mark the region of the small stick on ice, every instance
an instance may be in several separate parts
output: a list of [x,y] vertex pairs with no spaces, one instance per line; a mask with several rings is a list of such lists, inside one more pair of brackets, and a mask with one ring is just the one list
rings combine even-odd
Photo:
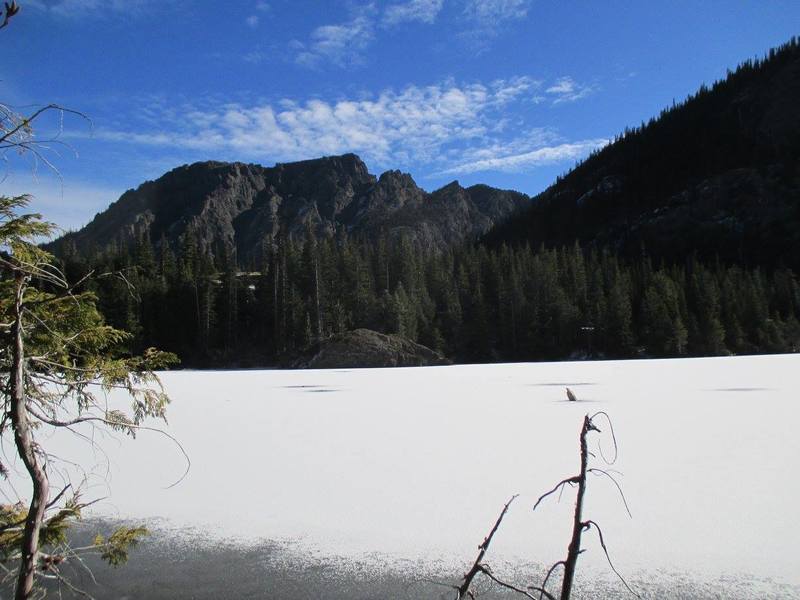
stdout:
[[577,401],[577,399],[574,393],[567,386],[566,390],[566,394],[569,401]]

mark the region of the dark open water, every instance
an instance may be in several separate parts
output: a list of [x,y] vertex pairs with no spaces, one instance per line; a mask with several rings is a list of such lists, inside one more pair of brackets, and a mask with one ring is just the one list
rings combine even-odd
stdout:
[[[75,566],[65,568],[64,573],[77,585],[99,600],[210,600],[214,599],[349,600],[421,599],[452,600],[455,592],[433,581],[455,583],[470,565],[457,568],[440,563],[390,560],[377,555],[358,558],[316,554],[290,542],[269,542],[241,547],[233,541],[228,543],[208,542],[190,531],[175,533],[162,530],[151,535],[132,552],[129,564],[115,569],[91,558],[85,561],[98,583],[93,582],[85,569]],[[800,599],[800,588],[767,579],[757,579],[743,574],[712,580],[689,574],[655,570],[651,572],[627,574],[628,581],[642,598],[688,600]],[[575,600],[633,598],[610,572],[600,580],[581,577],[580,568],[574,595]],[[530,573],[542,573],[542,565],[494,565],[496,574],[501,572],[518,585],[531,580]],[[524,597],[495,588],[486,579],[474,586],[477,598],[488,600]],[[85,544],[98,529],[108,531],[108,524],[90,523],[78,524],[74,532],[74,545]],[[62,588],[63,597],[69,598],[73,595]],[[48,597],[59,597],[54,587]],[[7,589],[0,599],[9,597]]]

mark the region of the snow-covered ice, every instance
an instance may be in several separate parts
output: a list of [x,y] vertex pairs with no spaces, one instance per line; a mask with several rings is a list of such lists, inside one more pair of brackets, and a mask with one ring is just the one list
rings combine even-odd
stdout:
[[[579,469],[578,436],[583,416],[604,410],[611,417],[620,447],[616,468],[633,516],[628,517],[615,487],[603,477],[590,478],[584,516],[601,524],[615,565],[622,573],[669,572],[709,579],[745,574],[755,579],[800,585],[800,561],[796,549],[800,523],[797,519],[800,400],[800,355],[696,359],[480,365],[400,369],[289,371],[168,372],[161,377],[171,398],[168,431],[181,441],[193,464],[186,478],[169,488],[184,472],[184,458],[168,438],[145,431],[136,440],[94,433],[105,454],[74,436],[59,434],[42,442],[51,452],[82,465],[95,464],[85,497],[108,496],[92,508],[93,516],[139,520],[202,533],[210,538],[256,544],[265,540],[293,540],[319,554],[441,560],[465,570],[508,497],[520,493],[495,538],[486,560],[503,564],[551,563],[565,556],[575,492],[571,488],[532,511],[536,497]],[[578,568],[608,572],[600,546],[590,532]],[[605,457],[613,453],[608,427],[598,418],[603,434],[589,439],[601,444]],[[565,388],[570,387],[580,401],[567,402]]]

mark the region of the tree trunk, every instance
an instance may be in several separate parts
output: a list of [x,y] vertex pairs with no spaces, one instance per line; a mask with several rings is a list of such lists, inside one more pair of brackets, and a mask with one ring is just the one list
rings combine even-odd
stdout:
[[585,525],[582,520],[583,499],[586,487],[586,479],[588,459],[588,451],[586,437],[592,426],[588,414],[584,420],[580,436],[581,471],[578,480],[578,490],[574,515],[572,537],[568,549],[567,557],[564,563],[564,575],[560,600],[569,600],[578,558],[580,553],[581,536]]
[[280,335],[279,306],[279,298],[278,294],[279,286],[279,280],[278,269],[279,265],[277,251],[277,247],[273,246],[271,257],[271,262],[273,279],[272,300],[273,315],[272,340],[273,353],[276,357],[280,350],[278,340]]
[[193,279],[193,284],[196,318],[196,323],[197,341],[201,348],[205,347],[203,322],[201,316],[200,300],[197,280],[199,276],[195,275]]
[[281,327],[281,353],[284,354],[286,350],[286,344],[288,329],[287,302],[287,291],[288,281],[287,270],[286,249],[284,245],[281,254]]
[[26,276],[17,272],[14,314],[12,329],[13,347],[10,381],[11,418],[17,450],[31,478],[33,485],[32,497],[26,519],[21,550],[21,560],[15,596],[16,600],[25,600],[31,597],[33,588],[38,552],[40,530],[44,519],[49,489],[46,473],[37,458],[30,422],[28,418],[24,385],[24,351],[22,315],[23,311],[22,302],[26,284]]
[[320,293],[319,268],[318,258],[315,257],[314,267],[315,297],[316,323],[316,342],[320,343],[323,336],[323,323],[321,310]]

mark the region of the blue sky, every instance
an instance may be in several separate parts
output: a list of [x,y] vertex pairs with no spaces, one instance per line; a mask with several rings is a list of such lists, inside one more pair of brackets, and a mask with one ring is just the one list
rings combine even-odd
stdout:
[[83,225],[124,191],[181,164],[208,159],[254,162],[265,165],[346,152],[358,153],[374,173],[396,168],[409,172],[422,187],[431,191],[457,178],[464,186],[480,182],[536,194],[582,157],[619,132],[724,75],[726,70],[789,39],[800,22],[800,1],[653,2],[526,0],[308,0],[219,1],[191,0],[17,0],[23,9],[1,33],[0,102],[24,113],[37,105],[55,103],[85,113],[92,122],[67,114],[62,122],[55,113],[36,127],[40,139],[59,138],[44,154],[58,169],[58,174],[26,157],[8,156],[2,194],[34,192],[36,208],[65,228]]

